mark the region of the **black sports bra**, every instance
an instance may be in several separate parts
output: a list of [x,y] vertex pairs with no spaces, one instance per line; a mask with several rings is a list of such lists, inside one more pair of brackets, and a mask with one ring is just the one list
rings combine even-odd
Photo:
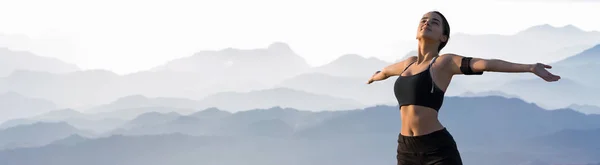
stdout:
[[[432,72],[431,67],[437,58],[438,57],[434,57],[426,70],[416,74],[409,76],[399,76],[396,80],[394,86],[394,93],[400,106],[409,105],[416,105],[428,107],[433,109],[439,112],[439,110],[441,107],[444,99],[445,91],[441,90],[435,83],[432,78],[431,73]],[[466,75],[479,75],[484,72],[474,72],[471,70],[470,63],[471,57],[463,57],[462,62],[460,68],[461,72]],[[400,74],[400,75],[410,67],[414,62],[411,62]]]
[[[439,111],[444,99],[445,92],[440,89],[433,81],[431,74],[431,65],[433,64],[437,57],[434,57],[430,63],[427,69],[419,73],[409,76],[399,76],[396,80],[394,87],[394,93],[400,106],[409,105],[418,105],[422,106],[429,107],[437,111]],[[414,62],[411,62],[401,73],[401,74],[409,68]]]

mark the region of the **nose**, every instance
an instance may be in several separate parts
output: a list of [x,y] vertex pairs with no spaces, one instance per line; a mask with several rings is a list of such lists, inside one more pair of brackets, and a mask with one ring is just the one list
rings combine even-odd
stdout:
[[424,24],[426,26],[430,25],[429,24],[432,20],[431,19],[427,19]]

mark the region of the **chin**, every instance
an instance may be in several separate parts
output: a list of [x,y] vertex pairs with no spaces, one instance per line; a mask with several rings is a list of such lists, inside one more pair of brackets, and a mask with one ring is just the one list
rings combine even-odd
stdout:
[[422,36],[418,36],[417,39],[420,40],[427,40],[428,41],[433,40],[437,40],[437,38],[430,36],[424,35],[420,35]]

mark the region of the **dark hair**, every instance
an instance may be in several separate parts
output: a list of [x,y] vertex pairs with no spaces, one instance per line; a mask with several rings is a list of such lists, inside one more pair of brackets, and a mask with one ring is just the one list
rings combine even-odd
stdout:
[[438,11],[432,11],[432,13],[434,13],[438,14],[442,18],[443,26],[443,35],[446,35],[447,37],[447,38],[446,42],[441,42],[438,48],[438,51],[442,51],[440,50],[443,49],[447,43],[450,37],[450,27],[448,22],[444,15],[442,14]]

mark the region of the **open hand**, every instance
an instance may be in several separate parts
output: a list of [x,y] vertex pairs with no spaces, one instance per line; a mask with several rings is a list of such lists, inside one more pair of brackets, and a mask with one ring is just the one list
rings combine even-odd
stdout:
[[374,82],[374,80],[372,78],[368,80],[367,84],[370,84]]
[[545,69],[551,69],[552,67],[553,66],[543,64],[541,63],[537,63],[536,65],[535,63],[532,69],[532,73],[533,73],[543,79],[548,82],[558,81],[561,77],[553,74],[551,73],[547,70]]
[[370,84],[374,82],[375,80],[375,76],[381,72],[382,71],[378,71],[374,73],[368,81],[367,84]]

